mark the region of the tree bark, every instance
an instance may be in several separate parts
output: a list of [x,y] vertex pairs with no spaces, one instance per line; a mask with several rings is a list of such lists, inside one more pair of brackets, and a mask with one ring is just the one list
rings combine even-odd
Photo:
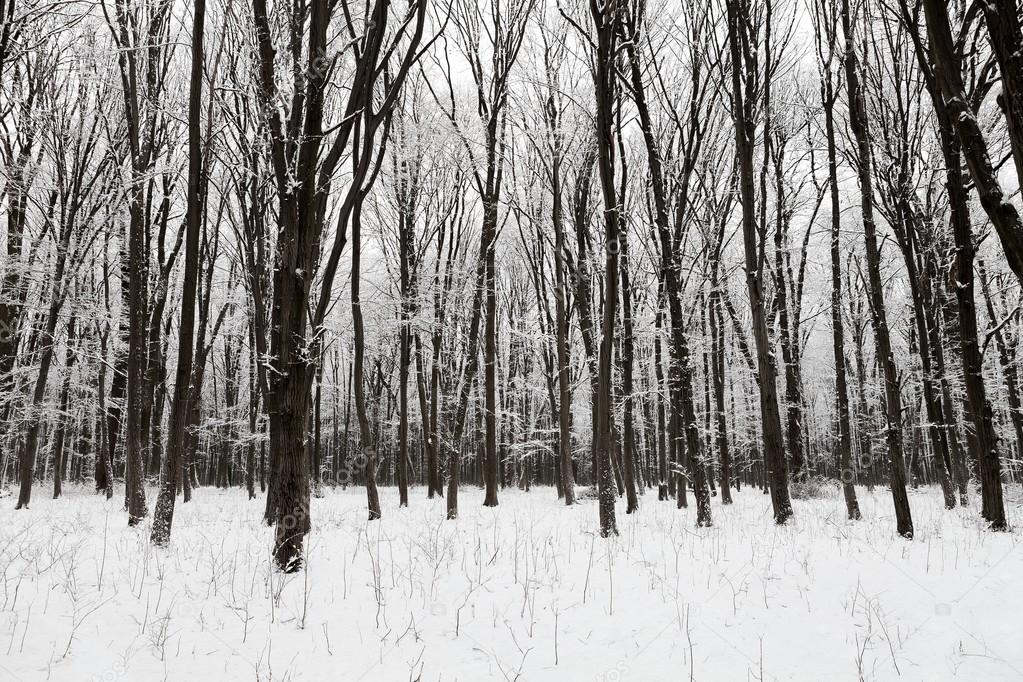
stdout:
[[815,10],[818,21],[818,40],[828,45],[826,56],[821,52],[822,72],[821,99],[824,112],[827,147],[831,220],[830,241],[831,303],[832,341],[835,369],[835,404],[839,435],[839,453],[840,475],[848,520],[859,520],[861,515],[854,485],[856,481],[856,467],[852,460],[852,435],[848,384],[844,343],[844,325],[842,309],[841,234],[841,207],[839,187],[834,107],[839,97],[834,84],[833,66],[835,58],[836,28],[837,18],[827,2],[820,2]]
[[[944,162],[952,232],[955,249],[951,286],[957,302],[960,348],[967,399],[967,410],[972,426],[982,492],[982,515],[995,530],[1007,530],[1002,491],[999,452],[983,377],[983,361],[978,342],[973,271],[976,248],[973,238],[966,183],[962,171],[962,160],[965,159],[983,206],[1001,238],[1010,267],[1020,277],[1019,260],[1013,267],[1012,242],[1003,232],[1008,228],[1004,223],[1000,228],[996,218],[1011,218],[1016,209],[1006,201],[1002,209],[994,199],[1001,196],[999,187],[991,174],[983,139],[972,113],[967,107],[962,80],[961,61],[954,49],[946,8],[940,3],[924,0],[930,47],[925,48],[916,30],[910,31],[918,61],[925,76],[935,114]],[[960,498],[965,501],[965,476],[961,474]],[[902,3],[904,21],[910,19],[909,8]]]
[[749,10],[744,0],[728,0],[729,38],[732,66],[733,114],[735,125],[736,147],[739,159],[739,186],[742,210],[742,223],[747,285],[753,322],[753,331],[757,354],[757,374],[759,386],[764,455],[776,523],[783,524],[793,515],[788,486],[788,474],[784,448],[776,385],[776,371],[763,298],[763,275],[764,265],[758,251],[758,232],[756,222],[753,158],[755,134],[751,108],[755,85],[748,74],[744,87],[742,73],[743,65],[750,66],[743,56],[748,50],[750,39],[746,33],[749,23]]
[[[992,163],[986,140],[967,98],[963,81],[961,60],[956,51],[948,14],[947,3],[940,0],[923,0],[930,49],[934,64],[935,84],[940,91],[947,114],[959,138],[961,153],[970,172],[982,206],[991,221],[1000,240],[1009,266],[1019,279],[1023,282],[1023,222],[1017,209],[1003,190]],[[993,42],[1001,65],[1004,39],[1012,33],[1012,26],[1000,18],[1001,7],[994,6],[985,10],[990,28],[994,22]],[[1007,108],[1015,151],[1017,142],[1023,141],[1023,134],[1012,115],[1020,93],[1012,91],[1014,72],[1010,64]],[[1017,41],[1012,59],[1017,68],[1021,58]],[[1002,3],[1012,0],[997,0]],[[1022,163],[1017,156],[1017,165]]]
[[857,169],[861,195],[861,205],[868,276],[869,305],[875,340],[875,354],[884,374],[886,433],[890,463],[889,481],[895,507],[897,532],[908,540],[913,538],[913,525],[905,486],[906,474],[903,453],[901,390],[891,346],[880,267],[881,261],[874,219],[874,201],[871,168],[872,161],[867,116],[859,81],[859,67],[851,24],[852,20],[848,0],[842,0],[842,23],[845,40],[845,66],[847,87],[850,105],[850,126],[856,141]]
[[615,501],[612,477],[612,459],[614,451],[614,436],[612,422],[612,362],[619,280],[619,236],[620,222],[614,163],[614,109],[617,98],[614,60],[620,24],[620,8],[616,0],[600,6],[596,0],[590,0],[590,12],[596,31],[596,51],[593,71],[596,108],[596,134],[597,166],[603,200],[605,239],[604,305],[598,358],[596,408],[596,438],[594,469],[597,484],[600,526],[600,535],[605,538],[618,533],[615,515]]
[[199,246],[203,199],[201,191],[202,148],[200,134],[204,48],[205,0],[196,0],[193,13],[188,121],[188,176],[185,254],[178,341],[178,354],[167,444],[162,470],[161,483],[155,510],[151,536],[152,544],[163,546],[169,543],[177,491],[182,470],[182,453],[185,447],[185,428],[190,397],[190,384],[193,370],[195,306],[199,273]]

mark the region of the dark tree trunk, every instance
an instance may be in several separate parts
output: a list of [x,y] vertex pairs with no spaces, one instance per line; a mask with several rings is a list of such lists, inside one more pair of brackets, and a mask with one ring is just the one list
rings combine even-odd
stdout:
[[[725,338],[720,299],[720,288],[721,284],[718,280],[718,272],[720,260],[720,236],[718,246],[712,262],[711,291],[709,298],[709,323],[711,338],[711,369],[714,398],[714,434],[720,462],[720,484],[722,504],[731,504],[732,468],[725,405]],[[718,233],[723,236],[722,230]]]
[[776,385],[776,368],[770,340],[763,294],[763,244],[758,245],[758,231],[756,223],[753,157],[754,139],[753,101],[756,87],[751,75],[743,82],[743,54],[747,53],[751,38],[746,33],[750,23],[747,6],[737,0],[728,0],[729,40],[732,63],[733,114],[739,171],[739,183],[743,220],[743,237],[747,285],[753,322],[753,331],[757,354],[757,378],[759,387],[764,459],[766,466],[776,523],[783,524],[793,515],[789,496],[788,477]]
[[189,149],[185,255],[178,342],[178,353],[167,446],[163,463],[161,483],[155,510],[151,538],[152,544],[163,545],[169,544],[177,491],[182,471],[182,453],[185,448],[187,414],[190,400],[190,383],[193,371],[195,308],[199,269],[199,247],[202,206],[201,186],[202,152],[200,133],[204,48],[205,0],[196,0],[193,10],[193,16],[188,123],[188,141]]
[[[784,366],[785,402],[785,433],[790,465],[790,475],[794,481],[805,481],[809,475],[803,441],[804,434],[802,405],[803,401],[796,336],[798,332],[798,320],[791,320],[788,290],[791,283],[787,281],[785,262],[786,239],[790,217],[784,185],[784,176],[786,171],[785,142],[768,130],[765,154],[774,158],[776,189],[776,221],[774,237],[775,251],[775,274],[774,285],[778,324],[778,334],[782,351],[782,359]],[[771,127],[769,121],[765,128]]]
[[[639,114],[650,173],[656,233],[660,248],[659,277],[663,282],[668,311],[670,341],[668,379],[669,393],[672,397],[673,420],[675,435],[685,438],[685,464],[689,481],[693,485],[697,506],[697,526],[710,526],[712,522],[702,441],[696,416],[693,391],[692,369],[687,332],[688,324],[682,308],[683,285],[680,280],[677,238],[669,227],[667,190],[664,171],[647,102],[635,43],[640,34],[639,17],[633,16],[627,22],[628,33],[633,39],[626,42],[633,96]],[[685,502],[685,482],[680,482],[678,492],[680,505]],[[605,211],[610,213],[609,197],[605,197]],[[683,447],[680,440],[675,448]]]
[[595,0],[591,0],[590,11],[596,30],[596,51],[593,71],[596,106],[596,143],[598,175],[603,197],[605,240],[604,302],[596,386],[596,445],[594,455],[594,471],[597,485],[601,536],[606,537],[618,534],[615,516],[615,501],[612,476],[612,459],[614,452],[614,432],[612,424],[612,383],[613,349],[619,280],[619,241],[620,219],[615,179],[614,140],[614,109],[617,102],[615,68],[616,43],[620,27],[620,9],[616,3],[600,6]]
[[[19,493],[16,509],[28,508],[30,502],[37,452],[40,445],[40,431],[43,426],[43,414],[42,407],[49,373],[56,350],[56,332],[58,317],[67,293],[66,271],[68,254],[74,225],[69,221],[61,225],[47,313],[40,340],[39,367],[29,407],[29,423],[20,457],[20,482]],[[69,350],[73,339],[68,338]],[[69,333],[73,333],[73,327],[69,327]],[[59,480],[59,472],[55,471],[55,475]]]
[[874,199],[871,173],[872,163],[868,123],[863,96],[859,84],[859,70],[851,24],[852,20],[848,0],[842,0],[842,23],[845,40],[845,64],[847,88],[850,102],[850,126],[855,137],[867,266],[867,278],[871,317],[875,340],[875,354],[883,372],[885,395],[886,436],[890,461],[889,482],[893,496],[898,533],[909,540],[913,537],[913,525],[905,486],[906,474],[903,452],[902,409],[901,392],[889,332],[880,267],[881,261],[874,219]]
[[[634,334],[633,325],[633,295],[630,277],[628,238],[628,226],[625,219],[621,217],[618,237],[619,245],[622,309],[622,335],[620,361],[622,369],[623,416],[622,421],[622,452],[624,481],[627,501],[626,513],[630,514],[638,509],[635,466],[633,411]],[[622,181],[621,201],[625,196],[625,177]]]
[[[992,169],[983,137],[973,113],[969,108],[962,81],[961,59],[955,49],[945,5],[933,0],[923,0],[927,22],[930,50],[925,48],[917,32],[911,31],[917,58],[926,79],[937,121],[946,175],[946,185],[951,213],[950,220],[955,248],[952,289],[955,293],[958,313],[960,347],[967,398],[967,410],[973,426],[973,436],[982,491],[982,516],[997,530],[1007,529],[1002,492],[999,451],[983,377],[983,361],[978,342],[973,273],[975,251],[965,179],[962,172],[962,159],[966,161],[982,204],[1000,237],[1010,266],[1019,278],[1023,272],[1023,232],[1016,209],[1005,199]],[[903,16],[908,19],[910,14],[903,2]]]
[[[1001,186],[988,149],[987,143],[965,91],[961,59],[951,32],[947,3],[940,0],[923,0],[933,66],[932,99],[940,94],[950,122],[958,135],[960,152],[968,167],[982,206],[991,221],[1000,240],[1009,266],[1019,279],[1023,282],[1023,222],[1017,209]],[[1010,67],[1003,75],[1003,82],[1009,86],[1005,93],[1010,99],[1004,99],[1014,153],[1023,151],[1017,144],[1023,142],[1023,131],[1019,130],[1020,121],[1015,118],[1022,94],[1012,86],[1019,86],[1021,56],[1018,41],[1012,46],[1013,33],[1019,35],[1018,12],[1014,21],[1002,17],[1002,10],[1014,0],[997,0],[994,4],[982,3],[991,33],[992,41],[999,63]],[[1023,168],[1023,157],[1016,156],[1017,169]]]
[[658,501],[670,500],[669,491],[668,452],[666,414],[665,406],[666,386],[663,369],[661,332],[664,315],[662,302],[663,296],[663,286],[659,281],[658,286],[658,304],[655,319],[654,354],[654,364],[655,380],[657,389],[655,394],[657,415],[657,456],[658,478]]
[[483,196],[484,208],[483,233],[481,247],[484,258],[484,293],[485,315],[484,348],[484,405],[485,437],[484,474],[485,492],[484,506],[490,507],[499,505],[497,495],[499,467],[497,447],[497,380],[496,376],[497,344],[496,275],[495,258],[501,170],[489,171],[488,176],[496,175],[495,192]]
[[854,485],[856,481],[856,467],[852,460],[852,435],[848,384],[844,346],[844,325],[842,309],[841,234],[841,209],[837,157],[837,148],[834,113],[838,95],[834,86],[835,45],[837,36],[837,16],[826,0],[817,4],[818,40],[827,44],[827,52],[821,63],[822,73],[821,99],[824,111],[828,162],[830,210],[831,214],[830,247],[832,341],[835,369],[835,403],[839,435],[839,453],[840,475],[848,520],[859,520],[861,515]]

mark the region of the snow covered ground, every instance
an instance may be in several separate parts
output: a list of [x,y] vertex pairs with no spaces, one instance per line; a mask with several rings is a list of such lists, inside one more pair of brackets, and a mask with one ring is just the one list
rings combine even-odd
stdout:
[[[263,499],[249,502],[242,491],[200,490],[193,503],[178,506],[170,549],[153,550],[147,527],[128,529],[120,505],[74,487],[57,502],[38,491],[30,511],[15,511],[9,497],[0,509],[0,680],[463,680],[857,680],[1023,680],[1023,550],[1019,534],[982,531],[975,512],[943,510],[935,488],[910,493],[917,538],[909,542],[896,537],[888,491],[859,489],[864,521],[846,522],[840,497],[795,502],[795,521],[782,529],[773,525],[768,496],[745,488],[727,509],[714,500],[714,527],[695,529],[693,509],[679,511],[647,494],[632,517],[618,507],[619,537],[608,542],[597,537],[595,501],[564,509],[549,489],[501,492],[499,508],[482,508],[480,491],[462,489],[462,519],[445,522],[442,501],[426,501],[415,488],[411,508],[398,510],[395,490],[382,490],[384,520],[367,524],[362,490],[330,491],[314,501],[307,570],[287,577],[272,571],[268,553],[271,531],[260,524]],[[1010,520],[1016,528],[1023,522],[1019,488],[1008,491]]]

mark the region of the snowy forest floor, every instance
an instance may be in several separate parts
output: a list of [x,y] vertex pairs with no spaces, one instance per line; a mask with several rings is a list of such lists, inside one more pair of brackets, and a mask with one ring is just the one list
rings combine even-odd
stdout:
[[[550,489],[502,490],[499,508],[482,508],[482,492],[463,488],[459,521],[444,521],[443,501],[423,499],[423,489],[413,489],[411,507],[398,510],[396,489],[382,489],[383,521],[367,523],[362,489],[327,491],[313,502],[306,570],[285,577],[270,569],[271,530],[261,524],[262,498],[248,502],[243,490],[199,490],[193,502],[177,507],[171,547],[157,551],[150,546],[148,524],[129,530],[118,498],[110,501],[73,486],[56,502],[39,490],[29,511],[14,511],[11,497],[0,505],[0,680],[405,680],[473,682],[483,680],[856,680],[1023,679],[1023,551],[1019,531],[997,534],[982,529],[976,510],[944,511],[937,488],[910,492],[917,539],[908,542],[895,535],[891,498],[886,489],[858,489],[864,520],[847,522],[841,497],[795,501],[795,520],[784,528],[773,525],[769,497],[745,487],[730,508],[713,499],[714,527],[696,529],[693,509],[680,510],[647,492],[634,516],[618,507],[619,538],[598,538],[595,500],[565,509]],[[1015,529],[1023,525],[1023,494],[1014,486],[1007,490],[1009,518]]]

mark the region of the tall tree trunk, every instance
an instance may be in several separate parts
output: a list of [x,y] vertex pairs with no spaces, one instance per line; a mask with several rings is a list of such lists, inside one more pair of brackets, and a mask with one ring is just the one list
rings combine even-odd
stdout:
[[[672,408],[672,431],[679,437],[684,436],[686,455],[683,459],[697,501],[697,525],[710,526],[712,522],[702,441],[695,412],[691,361],[687,331],[688,324],[682,309],[683,286],[680,280],[680,266],[677,239],[669,227],[667,190],[664,172],[651,118],[647,104],[640,66],[635,44],[640,34],[640,23],[643,10],[639,9],[636,14],[627,18],[628,33],[632,38],[624,44],[628,55],[633,98],[639,114],[650,174],[656,233],[660,247],[659,278],[663,281],[664,293],[668,307],[670,336],[668,382]],[[685,505],[685,483],[681,481],[681,488],[677,490],[679,505]],[[675,444],[676,451],[684,446],[679,439]]]
[[790,465],[790,475],[794,481],[804,481],[809,477],[803,443],[803,399],[800,382],[798,349],[795,337],[799,333],[797,320],[790,320],[790,308],[788,298],[789,283],[786,278],[785,255],[789,218],[784,186],[785,162],[784,142],[775,139],[765,125],[765,155],[774,155],[776,190],[776,220],[774,237],[775,253],[775,303],[778,319],[778,332],[784,366],[785,402],[785,433]]
[[881,258],[876,235],[870,141],[867,116],[859,81],[860,73],[852,29],[852,19],[848,0],[842,0],[842,25],[845,38],[845,70],[850,109],[850,126],[855,138],[867,267],[867,279],[871,319],[874,332],[876,358],[882,369],[885,389],[886,434],[890,464],[889,482],[895,507],[897,532],[907,539],[913,538],[913,525],[905,486],[906,474],[903,453],[902,406],[900,386],[891,345],[880,269]]
[[[39,367],[29,408],[29,422],[24,445],[21,452],[19,493],[16,509],[28,508],[30,501],[37,453],[40,442],[40,431],[43,426],[43,413],[42,408],[48,376],[56,349],[56,331],[59,314],[64,302],[68,285],[65,281],[65,273],[72,232],[70,222],[61,225],[50,295],[50,299],[44,326],[41,333]],[[73,339],[68,339],[69,347]]]
[[[923,0],[930,42],[926,48],[917,30],[910,31],[919,65],[925,78],[935,114],[944,162],[952,232],[955,249],[952,286],[957,302],[960,347],[967,398],[967,411],[973,426],[972,444],[975,451],[982,492],[982,516],[997,530],[1006,529],[998,447],[983,377],[983,359],[979,348],[975,305],[973,268],[976,249],[973,239],[968,196],[961,163],[965,159],[982,204],[1000,237],[1010,266],[1019,279],[1023,265],[1023,233],[1015,207],[1005,199],[991,166],[983,136],[968,105],[962,78],[961,59],[953,41],[946,8],[942,3]],[[908,6],[904,1],[901,5],[904,21],[915,29]],[[965,501],[965,474],[959,466],[960,476],[960,502]]]
[[200,230],[202,215],[201,172],[203,164],[200,133],[204,48],[205,0],[196,0],[193,10],[192,43],[188,119],[188,181],[184,272],[179,326],[178,353],[167,445],[162,470],[161,483],[155,510],[150,542],[156,545],[169,544],[177,491],[182,470],[182,454],[185,448],[185,427],[188,420],[188,406],[192,398],[190,387],[193,371],[195,308],[199,275]]
[[[1004,509],[998,441],[992,418],[992,410],[987,398],[983,374],[983,359],[979,349],[975,307],[973,265],[975,251],[965,194],[961,181],[956,184],[955,174],[949,165],[947,186],[950,195],[959,194],[952,202],[953,212],[951,220],[955,244],[954,285],[959,312],[960,340],[968,408],[972,422],[979,458],[978,467],[982,496],[982,517],[989,522],[993,530],[1008,530]],[[950,147],[950,154],[955,154],[956,147],[950,138],[944,142]]]
[[95,465],[96,471],[96,491],[103,490],[108,500],[113,497],[113,482],[114,478],[112,458],[113,454],[109,449],[109,441],[105,432],[108,423],[106,399],[107,347],[109,328],[100,331],[97,326],[97,335],[99,339],[98,377],[97,384],[97,397],[96,426],[94,432],[96,459]]
[[618,3],[614,1],[602,6],[595,0],[590,1],[590,13],[596,29],[596,53],[593,73],[596,105],[596,142],[598,175],[603,198],[605,242],[604,303],[596,387],[596,442],[594,468],[597,485],[601,537],[618,534],[615,516],[615,502],[612,475],[612,460],[614,449],[614,435],[612,423],[612,363],[619,280],[619,243],[620,217],[615,179],[614,142],[614,110],[616,102],[615,65],[616,44],[620,26],[620,9]]
[[[626,514],[630,514],[638,509],[636,486],[633,415],[633,378],[634,360],[633,295],[630,277],[628,238],[628,226],[625,219],[621,217],[618,237],[619,245],[622,309],[622,335],[620,361],[622,368],[623,417],[622,422],[622,453],[624,480],[627,502]],[[623,173],[620,201],[624,202],[626,180]]]
[[757,379],[759,386],[764,458],[766,466],[776,523],[783,524],[793,515],[789,494],[787,465],[785,456],[776,385],[776,370],[763,297],[763,245],[758,246],[758,231],[756,223],[753,157],[755,135],[752,106],[755,93],[754,78],[748,74],[744,85],[742,73],[744,63],[743,56],[751,42],[746,30],[750,24],[748,7],[743,0],[728,0],[729,38],[732,66],[733,111],[737,154],[739,158],[739,187],[741,196],[743,236],[747,285],[753,322],[753,331],[757,354]]
[[435,495],[443,495],[440,479],[438,460],[437,435],[431,413],[433,401],[433,394],[428,392],[427,386],[423,345],[421,337],[417,332],[414,337],[417,388],[422,426],[423,445],[426,452],[425,469],[428,499],[433,499]]
[[320,357],[317,363],[315,382],[314,406],[312,412],[312,429],[313,445],[311,469],[313,488],[316,493],[320,494],[322,459],[322,423],[321,419],[322,410],[323,354],[321,349]]
[[711,290],[709,298],[709,323],[711,338],[711,379],[713,384],[714,404],[714,436],[720,460],[720,484],[722,504],[732,504],[731,488],[732,484],[732,466],[728,435],[725,401],[725,338],[720,299],[719,265],[720,261],[720,245],[713,257],[711,279]]
[[903,197],[900,201],[899,215],[892,225],[904,256],[911,292],[918,343],[918,352],[921,362],[921,383],[922,395],[928,423],[927,430],[938,469],[939,477],[946,508],[954,509],[957,504],[951,482],[951,466],[947,438],[947,430],[939,393],[935,384],[936,376],[933,365],[932,332],[936,323],[930,313],[934,308],[929,289],[930,278],[934,273],[923,276],[919,273],[916,252],[916,228],[913,224],[912,209]]
[[657,311],[655,315],[654,364],[655,380],[657,388],[655,395],[657,402],[657,456],[658,478],[658,501],[670,500],[669,489],[668,454],[667,429],[665,403],[667,392],[663,369],[661,332],[664,316],[662,300],[663,296],[663,285],[659,280],[658,287],[658,298]]
[[551,140],[552,219],[554,230],[555,307],[555,334],[558,387],[558,480],[560,491],[567,506],[575,503],[574,478],[572,468],[571,405],[572,399],[570,357],[568,334],[568,288],[565,259],[566,250],[562,185],[562,135],[560,127],[560,114],[553,93],[547,101],[546,116]]
[[498,505],[497,491],[498,485],[499,465],[497,447],[497,380],[496,376],[497,348],[496,270],[495,259],[498,213],[498,195],[500,184],[498,179],[497,190],[493,195],[484,196],[484,214],[482,244],[481,248],[484,253],[484,293],[485,315],[484,348],[484,405],[485,439],[484,473],[485,493],[484,506],[490,507]]
[[401,166],[403,171],[399,180],[398,201],[400,213],[398,217],[400,312],[399,341],[399,388],[398,407],[399,413],[397,479],[399,491],[399,507],[408,506],[409,411],[408,381],[411,362],[413,341],[412,318],[417,310],[415,278],[415,246],[414,233],[417,185],[415,178],[406,177],[411,174],[403,160]]
[[[255,335],[255,326],[250,315],[249,326],[249,397],[248,420],[248,433],[246,439],[246,458],[245,483],[249,500],[255,499],[256,458],[255,453],[260,400],[260,384],[257,379],[257,366],[259,362],[256,352]],[[335,429],[336,427],[336,414],[335,416]]]
[[[839,452],[840,474],[848,520],[859,520],[861,515],[854,485],[856,481],[856,468],[852,460],[852,435],[848,384],[844,346],[844,326],[842,309],[841,236],[841,208],[837,158],[837,148],[834,111],[838,96],[834,86],[833,64],[835,59],[836,19],[833,12],[826,17],[822,11],[820,18],[825,23],[821,26],[827,34],[826,38],[828,49],[826,60],[822,65],[822,103],[824,111],[827,146],[831,221],[830,240],[832,342],[835,368],[835,403],[839,434]],[[828,12],[822,1],[821,6]]]

